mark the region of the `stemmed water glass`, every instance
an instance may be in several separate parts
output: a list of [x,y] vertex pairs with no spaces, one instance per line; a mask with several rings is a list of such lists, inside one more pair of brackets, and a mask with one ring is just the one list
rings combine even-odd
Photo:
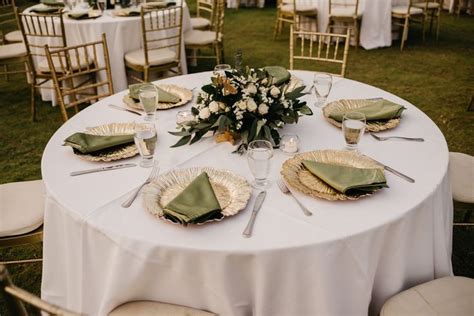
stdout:
[[313,86],[315,91],[317,102],[316,100],[315,106],[319,108],[322,108],[325,104],[332,87],[332,76],[329,74],[321,73],[317,73],[314,75],[313,82]]
[[214,74],[216,76],[225,76],[225,71],[229,71],[233,68],[228,64],[219,64],[214,67],[213,75]]
[[364,114],[359,112],[349,112],[343,116],[342,127],[343,134],[346,144],[346,149],[350,150],[357,151],[358,144],[363,133],[364,133],[366,125],[366,118]]
[[154,121],[156,112],[158,105],[159,99],[158,90],[156,86],[152,84],[145,84],[140,88],[139,93],[139,98],[145,112],[144,121]]
[[271,158],[273,157],[273,147],[270,141],[262,140],[255,140],[249,143],[247,153],[247,159],[250,170],[253,175],[255,180],[251,183],[253,187],[261,190],[265,189],[269,187],[270,183],[267,179],[270,169]]
[[157,134],[154,123],[143,123],[141,124],[137,124],[135,128],[134,141],[138,151],[142,159],[139,164],[141,167],[148,168],[153,166],[153,158],[156,146],[157,138]]

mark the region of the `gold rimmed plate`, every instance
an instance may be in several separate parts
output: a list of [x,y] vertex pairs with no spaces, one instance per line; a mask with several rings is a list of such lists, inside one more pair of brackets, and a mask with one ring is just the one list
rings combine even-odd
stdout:
[[175,224],[177,224],[164,216],[163,208],[188,186],[193,180],[203,172],[207,172],[211,184],[221,207],[223,217],[199,223],[198,225],[213,221],[219,221],[226,217],[231,216],[236,214],[245,208],[251,195],[252,189],[248,182],[243,177],[236,174],[231,171],[206,167],[196,167],[192,168],[173,170],[157,178],[144,188],[144,207],[151,213],[159,218]]
[[334,189],[318,178],[305,168],[303,164],[303,160],[311,160],[319,162],[328,163],[357,168],[380,168],[383,172],[383,167],[378,164],[370,158],[354,152],[349,151],[329,150],[321,150],[298,154],[284,162],[282,167],[281,174],[288,185],[300,192],[313,197],[320,198],[333,201],[338,200],[356,200],[362,197],[370,195],[377,191],[359,195],[346,195]]
[[[369,100],[363,99],[342,99],[335,101],[331,102],[323,108],[323,114],[327,121],[336,126],[340,128],[342,127],[342,123],[335,120],[329,117],[333,113],[340,112],[348,110],[355,110],[364,106],[367,106]],[[372,132],[378,132],[394,128],[400,124],[400,117],[388,120],[378,121],[368,121],[366,124],[366,130]],[[378,100],[373,100],[374,103]]]
[[[170,84],[159,84],[158,87],[167,92],[177,96],[180,98],[180,101],[176,103],[164,103],[162,102],[158,103],[158,110],[164,110],[184,105],[189,102],[193,98],[193,94],[191,90],[176,85]],[[140,102],[136,102],[135,100],[131,98],[129,94],[128,94],[123,97],[124,103],[129,107],[133,109],[143,111],[143,108]]]
[[[105,162],[123,159],[132,157],[138,154],[135,144],[130,144],[116,147],[108,151],[104,150],[97,154],[88,154],[74,153],[82,159],[95,162],[103,161]],[[125,135],[134,134],[137,123],[112,123],[93,127],[86,128],[85,133],[94,135],[105,136],[110,136]]]

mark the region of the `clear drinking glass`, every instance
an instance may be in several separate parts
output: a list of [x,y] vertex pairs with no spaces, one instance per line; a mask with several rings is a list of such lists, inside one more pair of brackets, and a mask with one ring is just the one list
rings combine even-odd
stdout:
[[66,5],[70,12],[71,11],[74,9],[74,8],[76,4],[76,0],[66,0],[65,5],[66,3]]
[[366,118],[364,114],[359,112],[351,112],[344,115],[342,124],[342,128],[344,137],[346,144],[346,148],[349,150],[353,150],[357,151],[357,147],[362,134],[364,133],[366,125]]
[[270,169],[270,163],[273,156],[273,148],[272,144],[268,141],[264,140],[256,140],[249,143],[247,153],[247,159],[250,170],[253,175],[255,179],[251,184],[255,188],[259,189],[263,189],[268,188],[270,184],[267,179]]
[[136,146],[139,153],[142,158],[139,164],[141,167],[148,168],[153,166],[153,158],[156,146],[157,139],[157,135],[154,123],[143,123],[137,125],[135,129],[134,140]]
[[155,120],[155,116],[158,104],[158,90],[156,86],[152,84],[145,84],[139,91],[139,98],[145,112],[145,121],[151,121]]
[[220,75],[221,76],[225,76],[225,71],[228,71],[232,69],[231,65],[227,64],[219,64],[214,67],[214,68],[213,74],[216,76]]
[[316,107],[322,108],[325,104],[327,98],[331,90],[332,86],[332,77],[330,74],[316,73],[314,76],[313,80],[313,84],[316,96],[317,101],[315,102]]
[[182,127],[189,126],[197,124],[196,116],[189,110],[181,110],[183,111],[178,111],[176,115],[176,121],[177,125],[182,126]]

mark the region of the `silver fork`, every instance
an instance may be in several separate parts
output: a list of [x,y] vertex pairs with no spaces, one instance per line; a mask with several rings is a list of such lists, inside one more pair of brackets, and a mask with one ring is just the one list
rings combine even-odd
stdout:
[[128,199],[121,204],[122,208],[127,208],[131,206],[134,201],[143,187],[148,184],[159,175],[159,169],[160,171],[159,163],[154,163],[153,168],[149,176],[145,181],[145,182],[140,185]]
[[281,178],[280,178],[278,179],[277,180],[277,184],[279,188],[284,194],[288,194],[293,197],[293,198],[297,203],[300,207],[305,215],[307,216],[311,216],[312,214],[312,212],[307,209],[292,193],[288,188]]
[[374,138],[379,141],[384,141],[392,139],[400,139],[409,141],[424,142],[424,139],[422,138],[414,138],[408,137],[394,136],[384,137],[378,136],[372,133],[369,134]]

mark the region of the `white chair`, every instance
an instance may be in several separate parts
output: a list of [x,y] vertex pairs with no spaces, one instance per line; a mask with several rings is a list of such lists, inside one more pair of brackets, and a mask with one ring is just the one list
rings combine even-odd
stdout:
[[[44,186],[42,180],[30,181],[9,183],[0,185],[0,248],[41,242],[43,231],[42,227],[44,210]],[[2,264],[24,263],[41,261],[41,259],[33,259],[29,260],[20,260],[16,261],[0,262]]]
[[416,7],[413,5],[415,1],[413,0],[409,0],[407,5],[398,5],[392,7],[392,24],[402,27],[402,33],[400,49],[402,51],[404,47],[405,42],[408,38],[409,25],[410,21],[421,23],[423,28],[422,35],[423,33],[423,43],[425,40],[425,14],[422,8]]
[[128,316],[132,315],[137,316],[203,316],[216,316],[216,314],[209,312],[196,309],[188,307],[150,301],[133,301],[121,305],[108,314],[111,316]]
[[474,223],[468,223],[470,215],[471,215],[474,208],[474,157],[463,153],[454,152],[450,152],[450,160],[449,169],[452,187],[453,198],[456,208],[467,209],[463,222],[453,224],[457,226],[474,226]]
[[442,0],[422,0],[421,2],[413,3],[413,6],[419,8],[423,9],[426,18],[430,20],[430,34],[431,34],[433,26],[433,22],[437,23],[436,24],[436,40],[438,40],[439,39],[440,19],[442,7]]
[[215,0],[197,0],[197,16],[191,18],[191,25],[193,29],[197,29],[204,30],[209,29],[213,23],[213,18],[215,15],[214,8],[215,10]]
[[274,39],[281,35],[284,24],[294,25],[294,30],[310,29],[313,31],[317,31],[317,21],[318,9],[316,5],[312,3],[301,3],[294,0],[277,0],[277,15],[275,24],[274,29]]
[[474,279],[462,277],[444,277],[413,287],[394,296],[385,303],[381,311],[380,316],[405,316],[409,315],[426,316],[435,316],[442,315],[461,316],[474,315]]
[[358,47],[359,43],[361,19],[363,14],[362,9],[359,8],[359,0],[329,0],[329,21],[326,33],[334,32],[334,29],[339,28],[351,28],[352,30],[351,34],[354,36],[355,46]]

